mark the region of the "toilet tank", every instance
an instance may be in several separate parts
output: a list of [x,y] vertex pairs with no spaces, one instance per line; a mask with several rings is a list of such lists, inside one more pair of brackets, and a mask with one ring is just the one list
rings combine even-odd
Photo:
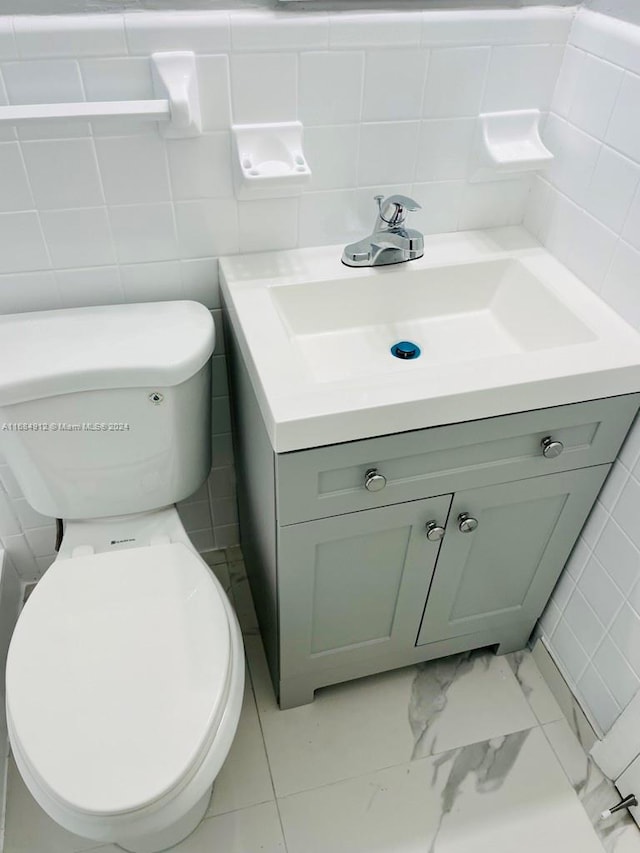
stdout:
[[210,312],[197,302],[181,301],[93,307],[0,316],[0,451],[15,476],[28,502],[40,513],[53,517],[79,519],[131,514],[167,506],[192,494],[206,478],[210,469],[211,358],[216,336]]

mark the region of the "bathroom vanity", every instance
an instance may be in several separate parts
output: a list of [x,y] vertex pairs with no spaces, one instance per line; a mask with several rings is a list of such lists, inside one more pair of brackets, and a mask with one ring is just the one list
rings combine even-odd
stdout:
[[[640,405],[639,337],[520,229],[432,238],[432,256],[387,275],[342,269],[329,248],[225,259],[222,267],[236,423],[242,546],[274,684],[283,709],[312,701],[315,688],[477,647],[496,646],[499,654],[523,648],[548,599]],[[391,342],[410,336],[423,347],[423,364],[398,362],[388,354]],[[360,304],[365,321],[358,330],[349,314],[352,282],[370,296]],[[430,340],[455,338],[460,322],[465,329],[452,352],[430,350]],[[341,345],[355,359],[341,377],[332,351]],[[515,262],[532,274],[545,290],[528,292],[530,282],[508,265]],[[314,360],[332,335],[331,322],[339,329],[325,359]],[[373,347],[372,359],[359,365],[356,347]],[[524,306],[532,325],[546,324],[536,331],[517,312]],[[544,317],[536,316],[536,302],[543,304]]]

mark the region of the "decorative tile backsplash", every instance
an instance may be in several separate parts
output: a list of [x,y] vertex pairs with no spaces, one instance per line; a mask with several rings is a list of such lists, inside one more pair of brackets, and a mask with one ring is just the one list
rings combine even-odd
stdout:
[[[535,9],[517,11],[286,13],[249,9],[230,12],[164,12],[0,18],[0,105],[81,100],[142,99],[153,97],[148,57],[153,51],[182,49],[196,52],[205,133],[194,139],[166,140],[153,125],[130,120],[70,121],[0,129],[0,312],[13,312],[73,306],[185,298],[203,301],[220,321],[216,258],[223,254],[347,242],[366,233],[374,218],[374,193],[397,191],[414,195],[423,206],[412,224],[427,233],[522,222],[529,178],[484,185],[466,183],[476,115],[487,108],[548,108],[574,9]],[[236,202],[231,179],[231,123],[302,120],[313,181],[299,198]],[[235,544],[238,537],[224,343],[220,322],[214,365],[213,437],[214,467],[208,484],[179,509],[194,543],[203,550]],[[25,580],[38,577],[53,559],[53,522],[29,510],[6,466],[0,467],[0,538]]]
[[[572,28],[543,137],[556,158],[547,175],[535,179],[524,223],[534,235],[633,326],[640,329],[640,28],[595,13],[580,12]],[[640,538],[638,520],[640,505],[640,424],[636,425],[624,446],[542,619],[541,629],[547,643],[569,683],[601,732],[606,732],[640,686]]]

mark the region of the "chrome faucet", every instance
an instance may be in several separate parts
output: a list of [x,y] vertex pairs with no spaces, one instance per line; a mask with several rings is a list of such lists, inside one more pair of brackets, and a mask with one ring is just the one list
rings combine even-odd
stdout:
[[421,205],[412,199],[402,195],[393,195],[385,199],[381,194],[374,197],[378,205],[378,213],[372,233],[361,240],[346,246],[343,252],[342,261],[345,265],[354,267],[373,266],[402,263],[422,257],[424,253],[424,236],[418,231],[403,227],[408,212],[420,209]]

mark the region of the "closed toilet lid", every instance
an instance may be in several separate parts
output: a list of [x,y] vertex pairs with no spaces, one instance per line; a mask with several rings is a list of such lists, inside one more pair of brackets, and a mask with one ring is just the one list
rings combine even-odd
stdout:
[[39,583],[20,616],[11,643],[7,665],[7,708],[16,745],[34,775],[54,797],[72,809],[91,814],[113,815],[143,808],[178,787],[197,766],[214,736],[226,704],[231,653],[230,630],[221,591],[202,561],[183,544],[175,543],[57,560]]

